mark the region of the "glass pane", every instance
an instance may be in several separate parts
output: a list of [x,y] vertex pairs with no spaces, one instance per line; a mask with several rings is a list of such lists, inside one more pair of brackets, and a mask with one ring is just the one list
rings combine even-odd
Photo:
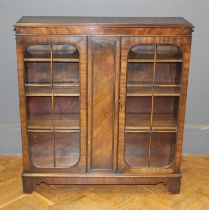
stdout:
[[44,45],[32,45],[28,46],[25,50],[25,54],[24,57],[25,61],[38,61],[40,62],[44,60],[44,59],[48,59],[48,61],[50,61],[51,53],[51,45],[46,45],[42,44]]
[[151,121],[152,100],[152,97],[126,97],[126,129],[150,129]]
[[30,156],[32,163],[35,166],[33,167],[44,168],[49,168],[54,167],[53,152],[53,138],[52,133],[42,132],[28,132],[28,137],[30,152]]
[[182,65],[181,63],[177,63],[173,62],[175,63],[157,63],[156,66],[155,83],[155,85],[180,85],[181,83],[181,73]]
[[135,62],[137,63],[128,63],[127,78],[127,85],[130,86],[134,86],[151,85],[152,87],[153,81],[153,74],[154,64],[152,63],[139,63]]
[[153,126],[152,124],[153,129],[176,129],[177,125],[178,106],[179,102],[179,97],[165,96],[167,97],[161,96],[163,97],[154,97],[153,117]]
[[51,97],[27,97],[27,119],[28,117],[27,125],[29,129],[52,129],[52,101]]
[[54,63],[53,67],[54,69],[54,84],[64,84],[68,83],[72,85],[79,85],[79,63]]
[[53,112],[54,118],[54,127],[55,131],[54,135],[55,139],[55,151],[56,167],[61,168],[71,167],[76,164],[79,160],[80,156],[80,137],[79,133],[80,127],[80,99],[79,101],[80,93],[80,78],[79,59],[79,55],[78,51],[74,46],[66,44],[58,45],[53,45],[53,80],[54,102]]
[[149,155],[149,147],[150,135],[145,133],[126,133],[125,136],[125,159],[129,166],[130,165],[132,167],[148,167]]
[[129,51],[128,58],[128,59],[132,60],[133,59],[154,59],[155,45],[143,44],[139,45],[137,45],[130,49],[132,50]]
[[57,85],[61,84],[62,85],[72,85],[79,86],[79,53],[77,49],[74,46],[66,44],[64,45],[53,45],[53,59],[54,65],[53,63],[54,75],[54,84]]
[[54,113],[55,125],[55,129],[78,129],[80,128],[79,124],[80,122],[79,107],[80,109],[79,102],[79,97],[54,97]]
[[[27,108],[27,127],[29,132],[28,136],[31,147],[30,153],[32,161],[35,167],[40,167],[44,168],[51,167],[68,167],[72,166],[78,162],[80,153],[80,137],[79,133],[80,127],[80,102],[79,98],[80,94],[79,61],[79,55],[78,51],[74,46],[67,44],[50,44],[46,45],[32,45],[27,47],[24,54],[25,72],[25,81]],[[50,133],[45,130],[51,129]]]
[[42,62],[44,63],[32,62],[29,62],[25,63],[25,82],[28,83],[32,84],[36,83],[41,84],[47,84],[51,82],[50,67],[50,63]]
[[[78,59],[76,60],[78,63],[79,56],[78,51],[75,46],[67,44],[53,44],[53,57],[55,60],[53,61],[59,61],[59,59],[59,57],[61,62],[69,62],[71,58],[71,62],[74,59]],[[57,58],[58,60],[56,60]]]
[[178,46],[171,44],[158,44],[157,47],[157,59],[182,59],[183,57],[182,51],[181,50]]
[[26,48],[24,54],[25,81],[26,95],[27,96],[51,96],[52,89],[51,88],[51,63],[50,65],[51,59],[51,45],[31,45],[27,47]]
[[69,167],[74,165],[79,161],[80,151],[79,133],[68,132],[62,133],[61,132],[57,133],[55,131],[55,144],[56,162],[56,167]]
[[176,140],[176,133],[162,133],[158,132],[160,133],[153,133],[152,136],[151,140],[150,159],[150,167],[164,167],[169,165],[173,162],[175,158]]
[[[181,81],[182,69],[183,55],[180,47],[170,44],[151,44],[147,45],[137,45],[130,50],[128,56],[127,73],[126,110],[125,145],[125,158],[128,164],[133,167],[160,167],[164,167],[170,164],[174,160],[176,141],[177,122],[178,114],[179,99],[181,92]],[[150,148],[150,158],[149,160],[148,152]],[[151,147],[149,148],[149,143],[151,139]],[[137,158],[142,156],[147,158]],[[151,114],[153,115],[151,119]]]

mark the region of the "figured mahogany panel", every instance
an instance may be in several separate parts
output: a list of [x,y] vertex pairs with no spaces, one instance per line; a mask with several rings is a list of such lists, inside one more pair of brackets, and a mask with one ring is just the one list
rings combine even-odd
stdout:
[[120,40],[119,38],[103,37],[90,37],[88,46],[89,50],[89,87],[89,111],[90,117],[89,121],[90,135],[89,139],[90,147],[90,169],[104,169],[111,170],[113,169],[114,155],[116,151],[114,147],[114,143],[116,140],[115,132],[117,136],[117,131],[115,126],[117,117],[117,108],[118,104],[116,99],[117,99],[118,86],[116,80],[118,74],[119,60],[119,46]]

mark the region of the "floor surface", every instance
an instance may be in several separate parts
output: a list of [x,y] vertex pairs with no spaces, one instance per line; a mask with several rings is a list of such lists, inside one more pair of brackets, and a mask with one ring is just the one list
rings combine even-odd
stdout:
[[21,173],[22,169],[21,158],[20,156],[0,156],[0,209],[19,210],[43,210],[47,209],[54,210],[142,210],[170,210],[168,209],[182,210],[186,209],[191,210],[209,210],[209,157],[203,156],[184,156],[182,162],[182,181],[181,194],[177,195],[168,194],[166,187],[162,184],[156,185],[140,185],[126,186],[122,185],[112,186],[106,186],[102,185],[98,186],[77,186],[73,185],[63,186],[51,186],[44,184],[38,185],[36,191],[31,194],[26,194],[22,193]]

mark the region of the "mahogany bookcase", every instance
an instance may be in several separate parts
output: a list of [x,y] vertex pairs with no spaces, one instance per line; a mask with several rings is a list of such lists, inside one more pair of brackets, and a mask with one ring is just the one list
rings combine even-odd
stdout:
[[24,192],[30,193],[35,189],[35,185],[44,182],[48,184],[152,184],[165,183],[171,193],[179,193],[181,177],[180,170],[186,101],[190,54],[193,25],[189,22],[182,18],[148,18],[74,17],[23,17],[15,24],[19,85],[19,91],[23,157],[23,171],[22,175]]

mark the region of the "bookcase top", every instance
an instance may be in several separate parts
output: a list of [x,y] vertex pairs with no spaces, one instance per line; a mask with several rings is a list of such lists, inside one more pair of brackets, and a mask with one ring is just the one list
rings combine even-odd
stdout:
[[45,27],[68,26],[86,26],[109,27],[164,27],[168,28],[173,27],[192,28],[194,27],[190,22],[185,19],[181,17],[87,17],[65,16],[23,16],[20,20],[16,22],[15,27],[39,27],[43,26]]

